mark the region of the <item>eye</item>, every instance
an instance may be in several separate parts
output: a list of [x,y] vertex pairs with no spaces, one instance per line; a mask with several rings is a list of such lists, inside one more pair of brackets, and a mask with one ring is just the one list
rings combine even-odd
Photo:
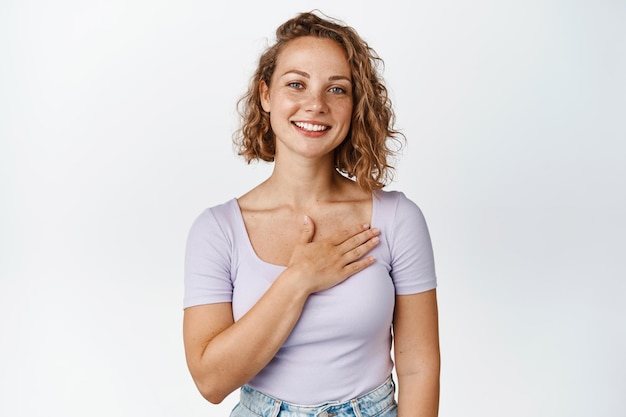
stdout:
[[335,86],[337,87],[332,87],[328,90],[332,93],[339,94],[345,94],[346,92],[346,90],[344,88]]
[[304,87],[302,83],[301,82],[293,81],[295,82],[290,82],[286,85],[289,87],[296,89],[301,89]]

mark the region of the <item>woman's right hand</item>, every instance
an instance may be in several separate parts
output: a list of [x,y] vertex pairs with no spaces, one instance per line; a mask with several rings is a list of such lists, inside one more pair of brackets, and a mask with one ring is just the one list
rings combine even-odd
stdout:
[[301,277],[300,282],[305,285],[309,294],[321,291],[332,287],[342,282],[351,276],[376,262],[372,255],[366,256],[379,242],[380,231],[367,225],[355,225],[337,232],[329,238],[317,241],[313,241],[315,226],[310,217],[305,216],[303,225],[299,240],[294,249],[288,267],[292,272],[296,272],[297,276]]

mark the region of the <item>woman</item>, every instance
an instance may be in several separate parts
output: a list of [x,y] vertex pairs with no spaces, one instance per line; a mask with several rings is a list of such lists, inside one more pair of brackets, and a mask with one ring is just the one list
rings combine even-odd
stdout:
[[[433,255],[427,228],[419,208],[401,193],[381,190],[390,176],[389,157],[393,154],[389,141],[403,136],[393,128],[394,114],[377,70],[378,57],[351,27],[313,13],[302,13],[277,28],[277,42],[263,53],[247,94],[240,101],[243,126],[235,137],[241,153],[249,162],[258,159],[275,162],[271,176],[245,195],[204,211],[193,224],[187,243],[184,308],[184,341],[188,367],[201,394],[211,403],[218,403],[239,387],[242,397],[231,416],[436,416],[438,411],[439,383],[439,348]],[[396,403],[391,359],[392,333],[399,395]]]

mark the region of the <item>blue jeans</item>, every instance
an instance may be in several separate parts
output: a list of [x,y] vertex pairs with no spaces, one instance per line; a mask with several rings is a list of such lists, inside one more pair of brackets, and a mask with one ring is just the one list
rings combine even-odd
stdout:
[[305,406],[288,403],[262,393],[246,385],[241,388],[240,401],[233,410],[230,417],[397,417],[397,405],[395,399],[395,384],[390,376],[381,386],[362,396],[345,402],[329,402],[312,406]]

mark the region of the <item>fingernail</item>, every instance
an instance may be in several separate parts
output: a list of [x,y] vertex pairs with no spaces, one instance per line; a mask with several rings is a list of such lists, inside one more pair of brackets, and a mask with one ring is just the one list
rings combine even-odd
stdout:
[[309,217],[306,215],[303,217],[304,225],[308,225],[309,223]]

